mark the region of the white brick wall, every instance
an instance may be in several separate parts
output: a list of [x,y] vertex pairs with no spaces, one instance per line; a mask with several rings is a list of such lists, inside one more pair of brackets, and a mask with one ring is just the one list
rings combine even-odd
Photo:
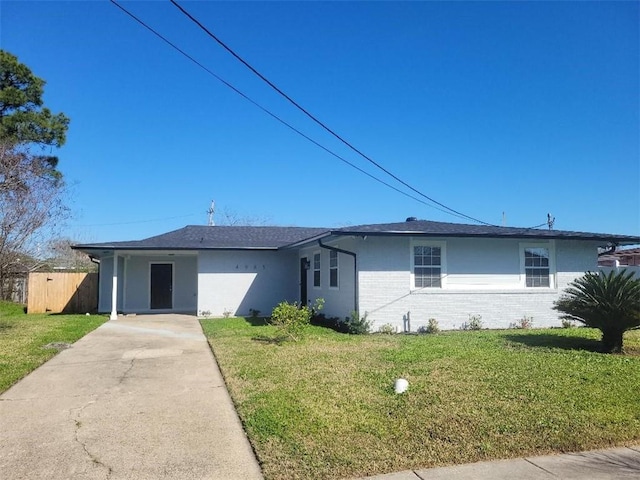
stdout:
[[441,289],[411,290],[411,238],[370,237],[357,240],[360,290],[360,313],[367,312],[376,329],[389,322],[402,332],[407,312],[410,313],[412,331],[427,323],[429,318],[435,318],[442,329],[458,329],[472,315],[481,315],[484,326],[488,328],[506,328],[524,316],[532,317],[535,327],[561,326],[559,315],[551,307],[568,283],[588,270],[595,270],[597,261],[597,243],[556,240],[550,244],[557,271],[555,289],[526,289],[521,276],[520,243],[533,243],[516,239],[474,239],[470,238],[436,239],[446,243],[447,285]]
[[[481,315],[485,328],[505,328],[525,316],[533,317],[534,326],[560,326],[559,316],[551,307],[568,283],[588,270],[597,270],[597,242],[556,240],[549,243],[556,269],[555,287],[550,289],[525,289],[521,273],[520,239],[439,238],[434,241],[444,242],[446,253],[446,281],[443,289],[413,289],[411,278],[411,244],[418,239],[408,237],[368,236],[335,239],[330,245],[357,253],[360,314],[367,312],[376,329],[389,322],[402,332],[406,315],[410,312],[412,332],[427,324],[429,318],[435,318],[442,329],[455,329],[467,321],[470,315]],[[226,310],[235,315],[248,315],[251,308],[258,309],[266,316],[281,300],[296,301],[300,300],[300,258],[307,257],[313,264],[313,253],[321,253],[321,288],[313,288],[313,268],[307,274],[309,301],[322,296],[325,300],[324,314],[344,318],[353,310],[355,279],[353,272],[353,257],[339,253],[339,288],[329,288],[329,251],[316,244],[299,251],[202,251],[197,254],[197,310],[221,316]],[[100,311],[110,311],[112,259],[103,258],[100,271]],[[139,307],[137,290],[148,288],[142,281],[133,286],[137,260],[129,259],[127,307]],[[176,288],[186,288],[181,307],[192,307],[192,281],[184,277]],[[122,309],[123,291],[124,258],[119,259],[119,309]],[[184,269],[176,265],[177,281],[181,278],[178,269],[186,275],[194,268],[186,259]],[[148,257],[142,264],[148,265]]]

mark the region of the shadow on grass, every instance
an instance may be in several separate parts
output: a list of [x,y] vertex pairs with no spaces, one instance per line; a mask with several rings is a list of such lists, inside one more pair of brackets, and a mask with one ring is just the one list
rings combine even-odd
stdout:
[[551,348],[558,348],[566,350],[584,350],[592,352],[602,352],[602,347],[601,342],[597,340],[585,338],[550,334],[533,334],[505,335],[505,339],[511,342],[521,344],[528,347]]
[[244,319],[249,325],[257,327],[265,326],[269,325],[269,318],[267,317],[243,317]]
[[1,320],[0,321],[0,332],[6,331],[11,329],[14,328],[14,323]]
[[250,339],[254,341],[263,344],[271,344],[280,345],[284,343],[288,338],[284,336],[273,336],[261,335],[259,336],[255,336]]

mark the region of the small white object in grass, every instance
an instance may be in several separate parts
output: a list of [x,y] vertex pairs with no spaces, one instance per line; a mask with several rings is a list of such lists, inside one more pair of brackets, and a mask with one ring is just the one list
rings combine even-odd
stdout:
[[86,316],[90,316],[90,312],[89,314],[87,311]]
[[409,385],[407,380],[402,378],[400,378],[395,380],[394,389],[395,393],[398,394],[404,393],[408,388],[408,384]]

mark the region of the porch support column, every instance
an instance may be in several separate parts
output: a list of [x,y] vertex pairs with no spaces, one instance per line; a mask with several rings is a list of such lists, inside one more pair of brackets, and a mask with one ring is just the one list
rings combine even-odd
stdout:
[[113,264],[112,287],[112,307],[110,316],[110,320],[117,320],[117,303],[118,281],[118,256],[117,251],[114,251]]

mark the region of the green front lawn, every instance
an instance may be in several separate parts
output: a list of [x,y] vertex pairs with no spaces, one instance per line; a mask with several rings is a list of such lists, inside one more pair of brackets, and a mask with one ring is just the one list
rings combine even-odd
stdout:
[[21,306],[5,302],[0,302],[0,394],[23,377],[58,353],[58,349],[42,348],[46,345],[57,342],[72,343],[96,328],[107,320],[105,316],[65,315],[52,315],[40,314],[26,315]]
[[[626,355],[597,354],[599,331],[581,328],[566,329],[446,332],[435,335],[384,335],[350,336],[311,326],[305,339],[298,343],[278,344],[270,341],[275,332],[253,319],[202,320],[203,326],[250,439],[256,451],[267,479],[342,478],[490,459],[597,448],[640,441],[640,331],[625,334]],[[397,377],[407,378],[410,384],[407,394],[394,395],[393,384]]]

